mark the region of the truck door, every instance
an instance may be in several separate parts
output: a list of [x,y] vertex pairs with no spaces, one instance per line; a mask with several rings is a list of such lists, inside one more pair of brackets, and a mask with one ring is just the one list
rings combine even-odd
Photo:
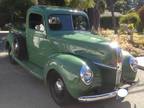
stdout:
[[41,44],[46,42],[46,35],[45,28],[44,19],[42,15],[36,13],[32,13],[29,15],[29,19],[28,24],[29,22],[27,29],[27,45],[29,57],[29,61],[41,67],[45,66],[44,65],[43,50],[41,48]]

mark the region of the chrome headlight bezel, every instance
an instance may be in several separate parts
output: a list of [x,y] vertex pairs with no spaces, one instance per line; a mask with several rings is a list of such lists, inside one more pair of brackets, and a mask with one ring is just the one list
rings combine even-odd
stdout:
[[80,70],[80,77],[82,81],[85,85],[90,85],[92,83],[93,79],[93,73],[89,67],[90,66],[84,65],[83,65]]
[[138,60],[137,62],[136,58],[132,57],[130,57],[129,62],[130,66],[132,70],[132,71],[137,72],[138,70],[137,65],[138,67]]

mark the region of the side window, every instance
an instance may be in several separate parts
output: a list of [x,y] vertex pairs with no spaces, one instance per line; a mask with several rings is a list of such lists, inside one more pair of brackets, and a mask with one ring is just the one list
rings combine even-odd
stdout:
[[45,30],[43,22],[43,20],[42,16],[38,14],[33,13],[29,15],[29,28],[39,31],[44,31]]
[[85,31],[89,29],[88,21],[87,18],[81,15],[73,15],[73,20],[74,30],[80,30]]
[[72,20],[71,15],[67,14],[56,14],[54,15],[55,14],[51,15],[48,17],[48,23],[50,30],[56,31],[60,31],[60,30],[64,31],[68,31],[73,29],[72,24]]

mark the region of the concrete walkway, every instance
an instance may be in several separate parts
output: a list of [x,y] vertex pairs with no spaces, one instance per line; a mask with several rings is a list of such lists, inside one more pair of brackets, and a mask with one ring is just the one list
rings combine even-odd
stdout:
[[139,68],[142,70],[144,70],[144,57],[137,57]]
[[138,63],[139,65],[144,66],[144,57],[137,57]]

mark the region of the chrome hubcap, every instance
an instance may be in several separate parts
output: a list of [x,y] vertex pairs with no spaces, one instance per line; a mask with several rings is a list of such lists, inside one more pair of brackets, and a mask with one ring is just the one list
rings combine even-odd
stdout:
[[14,45],[16,52],[18,49],[18,44],[16,42],[15,47]]
[[55,84],[55,89],[57,93],[61,93],[63,90],[64,85],[61,79],[58,79]]

